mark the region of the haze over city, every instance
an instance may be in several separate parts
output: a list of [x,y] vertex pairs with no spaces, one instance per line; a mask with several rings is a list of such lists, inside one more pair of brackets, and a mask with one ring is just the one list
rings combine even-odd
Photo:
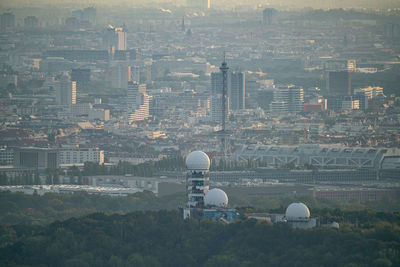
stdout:
[[332,1],[291,0],[285,1],[231,1],[219,0],[132,1],[122,0],[52,1],[4,0],[0,2],[0,266],[380,266],[400,266],[400,59],[400,1]]

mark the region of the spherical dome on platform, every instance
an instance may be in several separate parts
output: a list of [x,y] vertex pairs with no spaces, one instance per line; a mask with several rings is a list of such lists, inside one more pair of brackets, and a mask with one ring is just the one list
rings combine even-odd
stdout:
[[204,199],[204,202],[206,206],[215,207],[227,207],[228,203],[228,197],[226,193],[222,190],[217,188],[214,188],[207,192]]
[[189,154],[186,159],[186,165],[187,169],[192,170],[209,170],[210,166],[210,160],[207,154],[201,151],[194,151]]
[[292,203],[287,207],[285,215],[287,220],[297,220],[306,219],[310,218],[310,212],[307,206],[303,203]]

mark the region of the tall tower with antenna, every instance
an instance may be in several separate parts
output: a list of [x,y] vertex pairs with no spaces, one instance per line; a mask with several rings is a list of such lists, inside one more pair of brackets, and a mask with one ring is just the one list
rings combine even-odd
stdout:
[[221,130],[219,133],[221,141],[221,154],[224,159],[225,159],[228,153],[229,137],[230,134],[228,130],[227,131],[226,123],[228,107],[227,95],[228,93],[228,73],[229,67],[227,66],[225,53],[224,51],[223,61],[221,65],[220,69],[222,76],[222,109]]
[[227,85],[228,79],[227,77],[229,68],[227,65],[225,55],[225,51],[223,61],[220,68],[222,75],[222,131],[225,132],[226,130],[226,126],[227,108]]

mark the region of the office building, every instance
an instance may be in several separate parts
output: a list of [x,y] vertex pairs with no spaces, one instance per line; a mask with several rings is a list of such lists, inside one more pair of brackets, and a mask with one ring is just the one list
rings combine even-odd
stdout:
[[367,110],[368,108],[368,96],[366,96],[365,92],[356,92],[355,90],[353,98],[354,100],[358,100],[359,104],[359,109],[362,110]]
[[56,102],[60,105],[72,105],[77,103],[76,100],[77,93],[76,88],[76,83],[75,81],[71,81],[65,76],[64,76],[59,83],[56,89]]
[[326,85],[328,94],[330,95],[345,96],[351,96],[352,94],[351,81],[351,76],[349,71],[329,71],[327,74],[327,83]]
[[88,149],[60,149],[59,152],[59,164],[76,164],[88,162],[92,162],[100,164],[104,163],[104,150],[94,149],[90,148]]
[[32,147],[25,148],[19,147],[21,148],[14,148],[14,167],[31,168],[42,169],[52,168],[50,169],[58,168],[59,164],[59,158],[57,149],[42,148]]
[[[216,123],[222,123],[223,119],[223,100],[224,102],[223,93],[223,77],[221,72],[217,72],[219,73],[212,73],[211,76],[211,88],[210,103],[211,101],[210,113],[212,121]],[[226,112],[228,115],[229,111],[229,101],[227,101],[228,105],[226,107]],[[229,88],[229,84],[230,80],[228,78],[227,83],[228,83],[227,87]]]
[[127,50],[127,34],[126,30],[122,27],[116,27],[109,25],[104,34],[103,39],[104,45],[107,50],[115,51],[118,50]]
[[150,96],[146,92],[146,84],[139,84],[135,82],[128,82],[127,103],[127,107],[128,119],[129,123],[136,121],[141,121],[147,119],[149,116],[149,108]]
[[361,92],[362,92],[370,99],[377,97],[384,97],[383,90],[383,88],[382,87],[374,86],[368,86],[368,87],[356,89],[354,90],[354,94]]
[[82,14],[82,20],[85,21],[89,22],[91,24],[96,24],[96,18],[97,12],[95,7],[86,7],[88,8],[84,8]]
[[187,6],[191,8],[203,10],[210,9],[211,7],[211,0],[187,0]]
[[119,61],[115,61],[117,62],[113,62],[113,66],[111,68],[111,87],[119,89],[120,88],[127,89],[129,84],[127,83],[131,81],[131,68],[128,64],[127,62]]
[[29,16],[24,18],[24,26],[29,28],[38,27],[39,25],[39,21],[37,17],[33,16]]
[[354,100],[352,96],[348,96],[344,98],[342,102],[342,108],[340,109],[349,111],[354,110],[358,110],[360,108],[359,101],[360,100]]
[[275,9],[271,8],[267,8],[263,10],[263,24],[266,25],[270,25],[274,23],[276,17],[277,11]]
[[279,86],[275,89],[273,97],[274,101],[270,105],[271,112],[280,114],[285,113],[293,113],[293,114],[301,112],[304,110],[304,93],[302,88],[292,85],[286,86]]
[[[245,74],[241,72],[227,72],[227,83],[226,110],[226,114],[229,114],[230,110],[236,110],[245,109],[245,97],[246,91]],[[212,121],[218,123],[222,123],[223,103],[223,77],[222,72],[218,72],[214,73],[211,73],[211,93],[210,97],[211,107],[211,115]]]
[[0,21],[1,23],[0,25],[2,29],[12,28],[15,27],[15,16],[14,14],[10,12],[5,12],[7,13],[3,13],[0,17]]
[[91,79],[91,70],[89,69],[83,68],[79,68],[77,69],[72,69],[71,74],[71,81],[76,81],[76,85],[78,89],[86,87],[89,83]]
[[241,72],[234,72],[230,74],[230,86],[228,90],[228,95],[230,102],[230,108],[233,110],[245,109],[245,74]]
[[14,161],[14,150],[9,148],[0,148],[0,161],[1,165],[12,165]]

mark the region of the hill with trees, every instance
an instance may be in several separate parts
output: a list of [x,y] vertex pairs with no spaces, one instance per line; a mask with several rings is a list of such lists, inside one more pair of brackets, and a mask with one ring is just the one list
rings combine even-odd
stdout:
[[391,220],[376,213],[371,213],[365,219],[369,222],[365,224],[362,216],[360,220],[361,226],[347,226],[338,230],[318,228],[307,230],[294,229],[285,224],[271,224],[254,220],[242,220],[228,225],[223,223],[207,221],[183,220],[176,211],[148,211],[130,213],[125,215],[96,213],[84,217],[55,222],[47,226],[17,225],[0,227],[0,266],[24,266],[28,265],[41,266],[349,266],[400,266],[400,238],[399,215],[395,215]]

